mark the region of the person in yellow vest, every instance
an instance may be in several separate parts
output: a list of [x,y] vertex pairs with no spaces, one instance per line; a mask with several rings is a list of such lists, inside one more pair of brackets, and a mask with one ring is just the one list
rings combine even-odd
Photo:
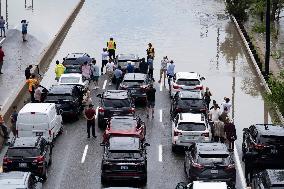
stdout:
[[33,73],[30,78],[31,79],[26,80],[26,82],[28,85],[28,89],[30,93],[31,97],[31,102],[35,102],[34,93],[35,93],[35,89],[36,87],[39,83],[35,75]]
[[56,63],[55,71],[56,77],[55,79],[58,81],[61,76],[64,72],[65,70],[65,66],[57,60]]
[[109,58],[113,59],[114,61],[115,57],[116,43],[113,39],[112,36],[108,42],[107,41],[107,46],[109,54]]
[[154,61],[155,53],[155,51],[151,43],[149,43],[148,46],[147,50],[146,48],[147,56],[147,57],[151,56]]

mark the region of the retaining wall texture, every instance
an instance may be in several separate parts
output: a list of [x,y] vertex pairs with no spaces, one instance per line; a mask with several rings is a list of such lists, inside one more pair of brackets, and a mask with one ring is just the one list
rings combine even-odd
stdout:
[[[38,72],[43,73],[46,71],[49,65],[53,59],[65,38],[75,19],[82,7],[85,1],[86,0],[80,0],[69,16],[68,16],[66,20],[57,33],[54,38],[49,44],[42,52],[38,60],[37,68],[32,69],[32,73],[33,73],[37,74]],[[1,112],[4,118],[6,124],[9,125],[9,118],[12,112],[12,107],[16,104],[19,110],[24,106],[24,105],[29,97],[28,91],[28,87],[25,81],[24,81],[18,86],[18,90],[15,97],[11,97],[3,106],[1,110]],[[0,136],[0,149],[2,149],[3,143],[3,138],[1,134]],[[43,78],[39,77],[39,81]]]

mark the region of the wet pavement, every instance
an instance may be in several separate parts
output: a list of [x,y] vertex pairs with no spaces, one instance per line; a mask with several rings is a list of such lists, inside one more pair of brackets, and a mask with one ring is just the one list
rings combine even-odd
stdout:
[[[224,11],[225,7],[222,0],[210,0],[174,1],[166,0],[162,1],[154,0],[137,1],[108,0],[104,1],[87,1],[75,21],[45,77],[41,84],[48,87],[55,83],[54,79],[54,63],[56,59],[60,60],[70,52],[86,52],[97,59],[100,66],[101,58],[100,53],[109,37],[113,36],[117,42],[118,53],[137,53],[141,57],[145,56],[145,50],[148,43],[152,42],[156,50],[155,67],[155,77],[158,81],[159,63],[162,57],[166,55],[176,63],[176,71],[193,71],[198,72],[206,78],[205,85],[209,87],[215,100],[220,103],[224,96],[231,98],[233,106],[231,115],[237,128],[238,139],[237,144],[237,154],[241,155],[242,129],[254,123],[272,122],[270,116],[266,109],[261,95],[262,89],[236,30]],[[100,146],[102,131],[98,130],[98,139],[86,139],[86,131],[85,120],[81,119],[73,124],[66,124],[65,133],[56,140],[53,156],[53,163],[49,172],[49,179],[44,185],[44,189],[77,188],[102,188],[100,181],[100,165],[103,151]],[[170,102],[167,89],[155,82],[157,93],[156,111],[154,120],[146,120],[144,110],[140,109],[137,113],[147,123],[147,140],[151,145],[148,149],[148,183],[144,188],[163,188],[172,189],[178,182],[186,180],[183,170],[184,156],[171,153],[171,128],[169,116]],[[103,75],[100,79],[100,90],[93,92],[93,100],[98,106],[98,99],[94,96],[99,92],[103,92],[102,87],[105,79]],[[82,154],[86,145],[89,146],[85,162],[81,163]],[[237,180],[237,188],[244,189],[242,178],[238,175]],[[159,148],[162,144],[162,159],[159,159]],[[238,163],[238,174],[242,172]],[[240,161],[240,156],[235,158]],[[162,117],[159,116],[162,110]]]
[[[1,89],[0,94],[0,107],[3,106],[8,99],[16,95],[18,85],[25,80],[24,71],[27,66],[36,64],[42,51],[53,38],[69,15],[71,11],[79,0],[71,0],[67,3],[62,0],[56,0],[46,1],[40,0],[33,3],[34,9],[29,8],[30,4],[32,0],[27,0],[26,9],[24,0],[9,0],[8,2],[7,15],[6,12],[6,5],[5,1],[2,1],[2,14],[5,20],[8,20],[8,26],[7,37],[3,41],[2,45],[5,53],[4,64],[2,70],[4,74],[0,76],[0,85]],[[29,21],[27,41],[29,42],[24,43],[22,42],[20,21],[25,18]],[[53,13],[49,15],[48,11],[52,11]]]

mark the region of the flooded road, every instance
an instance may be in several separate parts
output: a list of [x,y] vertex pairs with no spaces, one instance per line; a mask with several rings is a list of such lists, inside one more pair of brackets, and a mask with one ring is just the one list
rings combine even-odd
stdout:
[[[220,103],[225,96],[231,98],[233,106],[231,114],[237,128],[238,139],[237,144],[239,154],[241,155],[242,129],[256,123],[272,122],[264,104],[260,83],[255,74],[247,54],[239,36],[231,21],[225,14],[223,0],[193,0],[189,1],[151,0],[137,1],[111,0],[103,1],[87,1],[79,14],[41,84],[49,87],[55,83],[54,65],[56,59],[60,60],[70,52],[86,52],[96,59],[101,66],[101,52],[110,36],[114,37],[117,43],[117,53],[136,53],[141,57],[145,57],[147,44],[151,42],[155,48],[156,54],[154,63],[156,80],[158,80],[160,61],[165,54],[176,63],[176,71],[185,71],[198,72],[206,78],[205,85],[209,87],[215,100]],[[170,133],[170,121],[165,119],[161,124],[157,115],[157,121],[150,123],[153,128],[147,130],[151,149],[148,156],[149,165],[153,166],[148,171],[148,183],[146,188],[174,188],[177,182],[185,180],[183,170],[183,156],[171,154],[170,146],[171,142]],[[54,184],[59,188],[76,188],[83,184],[85,188],[100,188],[100,163],[102,151],[98,145],[99,141],[95,142],[91,160],[84,165],[76,162],[77,154],[73,156],[62,157],[60,150],[68,139],[60,139],[58,147],[58,161],[64,161],[64,164],[57,163],[51,170],[51,176],[44,188],[53,188]],[[165,88],[156,95],[161,95],[156,105],[156,109],[162,109],[165,113],[166,118],[169,114],[170,101]],[[81,152],[85,145],[90,142],[75,135],[75,136],[78,143],[72,142],[75,146],[69,145],[67,150],[72,154]],[[74,126],[66,127],[68,132],[85,132],[85,120],[81,120]],[[166,147],[163,156],[166,160],[161,164],[157,164],[157,146],[162,144]],[[238,177],[237,188],[242,188],[241,182]],[[101,78],[101,87],[105,78]],[[159,89],[159,84],[155,83],[156,88]],[[62,169],[68,172],[63,174]],[[79,136],[86,136],[80,133]]]

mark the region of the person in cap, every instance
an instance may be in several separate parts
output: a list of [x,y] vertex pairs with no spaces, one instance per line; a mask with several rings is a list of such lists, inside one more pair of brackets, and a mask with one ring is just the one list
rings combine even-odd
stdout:
[[150,111],[151,113],[152,111],[152,118],[154,118],[154,114],[155,100],[155,96],[156,90],[153,86],[153,84],[151,84],[150,83],[149,88],[146,93],[147,97],[147,118],[149,118]]
[[95,129],[95,122],[96,110],[94,109],[92,104],[90,104],[88,108],[85,111],[84,115],[87,121],[87,134],[88,134],[87,138],[90,138],[90,130],[92,130],[92,135],[95,139],[96,138]]

